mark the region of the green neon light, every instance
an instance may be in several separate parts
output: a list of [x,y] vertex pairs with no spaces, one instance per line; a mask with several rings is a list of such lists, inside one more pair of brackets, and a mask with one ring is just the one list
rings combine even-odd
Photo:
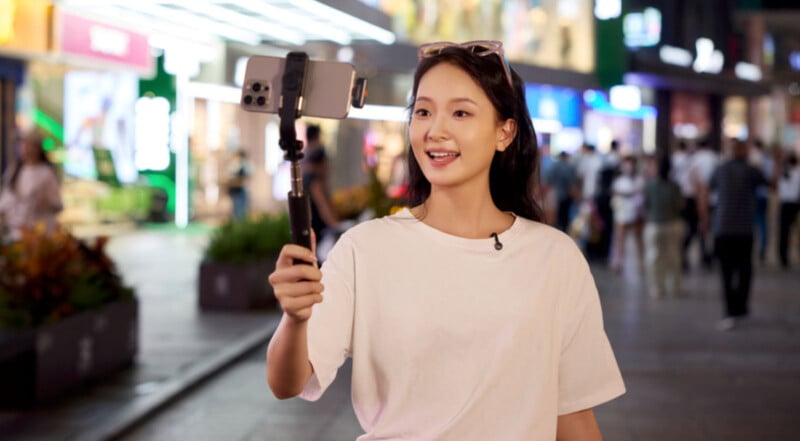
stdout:
[[39,109],[34,107],[31,112],[31,116],[34,123],[49,133],[61,143],[64,144],[64,129],[62,125]]

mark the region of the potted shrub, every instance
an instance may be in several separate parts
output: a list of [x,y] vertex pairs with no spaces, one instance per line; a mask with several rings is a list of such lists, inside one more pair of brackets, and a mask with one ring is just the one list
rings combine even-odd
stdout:
[[271,287],[266,277],[274,270],[278,254],[283,245],[291,242],[291,237],[288,214],[282,213],[277,215],[264,215],[257,218],[230,221],[216,230],[212,235],[199,271],[199,303],[202,308],[221,309],[245,309],[267,307],[273,307],[276,303]]
[[138,347],[138,305],[132,290],[124,286],[112,262],[104,252],[106,238],[97,239],[93,244],[83,243],[61,228],[45,235],[44,228],[23,230],[20,241],[0,244],[0,391],[0,407],[22,407],[53,400],[89,381],[131,365]]

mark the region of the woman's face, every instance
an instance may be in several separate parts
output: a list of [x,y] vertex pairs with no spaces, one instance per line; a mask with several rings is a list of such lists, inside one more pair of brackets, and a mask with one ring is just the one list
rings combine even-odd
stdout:
[[432,68],[420,79],[409,129],[410,139],[413,153],[432,189],[456,187],[473,183],[488,186],[489,170],[495,152],[505,150],[513,139],[516,132],[515,120],[498,121],[495,109],[483,90],[466,72],[449,63],[441,63]]
[[23,162],[37,162],[39,159],[39,147],[28,140],[22,139],[20,146],[20,156]]

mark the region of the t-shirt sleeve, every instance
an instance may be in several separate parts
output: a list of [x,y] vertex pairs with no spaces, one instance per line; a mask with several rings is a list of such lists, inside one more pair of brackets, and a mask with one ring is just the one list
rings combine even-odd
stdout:
[[299,397],[309,401],[317,401],[334,380],[338,369],[351,354],[352,338],[352,328],[354,316],[354,256],[352,244],[348,236],[344,235],[337,242],[329,253],[322,267],[323,301],[314,306],[308,324],[308,353],[314,372]]
[[562,318],[562,330],[561,355],[559,363],[559,391],[558,414],[563,415],[592,408],[619,396],[626,392],[623,380],[604,328],[599,295],[585,259],[578,252],[573,254],[574,263],[570,267],[575,269],[574,277],[565,282],[566,287],[560,307],[560,314]]

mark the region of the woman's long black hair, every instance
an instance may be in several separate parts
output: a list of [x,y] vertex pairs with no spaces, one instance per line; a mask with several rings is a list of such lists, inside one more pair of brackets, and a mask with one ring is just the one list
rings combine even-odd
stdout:
[[[510,211],[519,216],[536,221],[542,221],[544,213],[534,197],[538,181],[539,156],[536,137],[525,99],[523,82],[516,72],[511,71],[514,85],[513,90],[509,86],[500,57],[495,55],[477,56],[465,48],[446,48],[438,55],[421,59],[415,74],[410,105],[413,114],[413,108],[421,78],[433,67],[441,63],[449,63],[465,71],[482,89],[492,103],[500,120],[513,119],[517,122],[517,133],[509,147],[502,152],[496,150],[490,169],[490,192],[494,203],[501,211]],[[405,202],[410,206],[420,205],[430,196],[431,184],[424,175],[409,144],[407,156],[408,168],[408,185]]]

